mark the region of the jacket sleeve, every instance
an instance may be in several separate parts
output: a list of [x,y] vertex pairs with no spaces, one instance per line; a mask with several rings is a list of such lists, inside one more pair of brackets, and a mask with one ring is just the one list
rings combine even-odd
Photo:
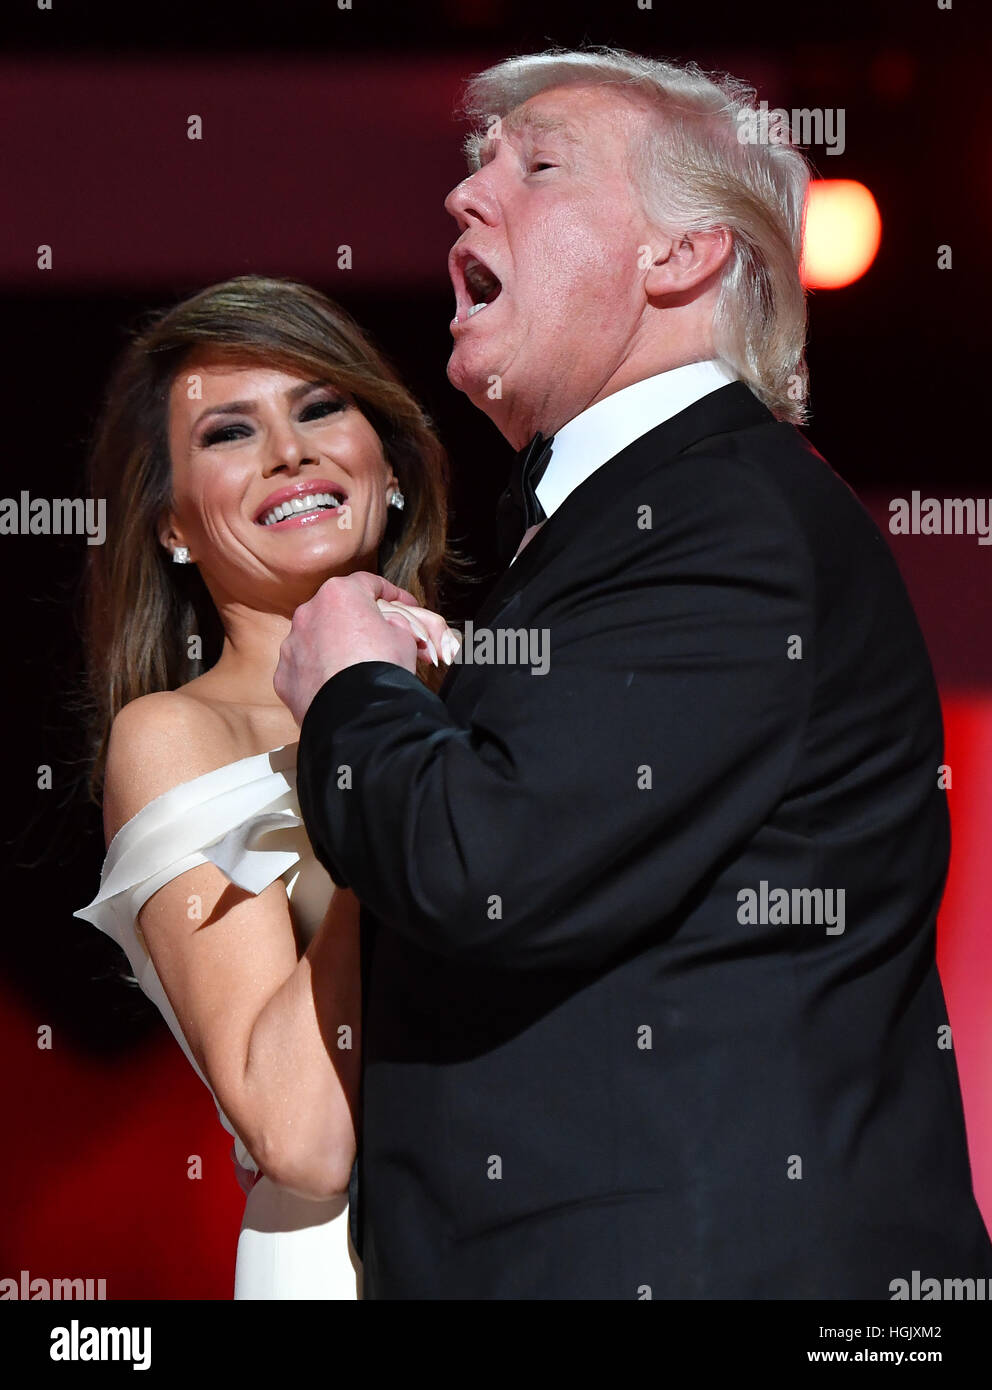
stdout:
[[301,727],[297,787],[304,820],[318,856],[338,885],[349,884],[376,917],[429,952],[509,968],[590,968],[630,946],[643,932],[663,930],[717,865],[744,847],[783,796],[805,730],[815,660],[812,564],[799,530],[777,497],[731,488],[681,504],[675,520],[619,557],[602,547],[541,615],[550,641],[550,669],[541,675],[522,665],[488,667],[482,694],[464,725],[410,673],[390,663],[364,661],[339,672],[320,689]]

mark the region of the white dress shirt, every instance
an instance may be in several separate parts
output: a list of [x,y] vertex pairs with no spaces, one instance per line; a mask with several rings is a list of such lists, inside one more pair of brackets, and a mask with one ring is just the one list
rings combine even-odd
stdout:
[[[605,463],[638,438],[707,395],[737,379],[729,369],[715,359],[683,365],[636,382],[591,405],[559,429],[554,436],[550,461],[535,491],[548,519],[578,485]],[[525,531],[514,560],[543,524],[543,520]]]

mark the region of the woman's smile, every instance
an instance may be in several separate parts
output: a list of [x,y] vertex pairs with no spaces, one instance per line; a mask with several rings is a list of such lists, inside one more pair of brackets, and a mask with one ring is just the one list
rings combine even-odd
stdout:
[[347,495],[340,486],[323,479],[312,479],[307,482],[289,486],[272,493],[265,499],[255,515],[255,524],[283,529],[297,525],[308,525],[336,515],[340,523],[342,516],[348,514]]

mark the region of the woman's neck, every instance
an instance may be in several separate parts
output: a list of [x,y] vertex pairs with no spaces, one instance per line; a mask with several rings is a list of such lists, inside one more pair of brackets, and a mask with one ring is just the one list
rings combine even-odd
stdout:
[[279,699],[273,687],[273,679],[278,664],[281,644],[291,630],[291,619],[282,614],[248,609],[240,605],[233,605],[221,613],[225,634],[221,656],[202,679],[204,692],[208,684],[211,698],[227,700],[231,703],[285,710],[289,718],[289,712]]

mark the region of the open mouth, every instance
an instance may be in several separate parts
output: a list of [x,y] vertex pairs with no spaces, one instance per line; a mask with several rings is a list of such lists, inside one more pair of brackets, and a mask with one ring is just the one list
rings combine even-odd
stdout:
[[281,522],[306,515],[313,516],[321,512],[337,512],[344,506],[346,499],[345,495],[336,491],[315,491],[292,497],[261,513],[255,519],[257,525],[268,526],[277,525]]
[[492,270],[476,257],[470,255],[459,261],[467,304],[459,296],[458,315],[459,319],[466,320],[481,312],[498,298],[502,289],[502,284],[499,278]]

